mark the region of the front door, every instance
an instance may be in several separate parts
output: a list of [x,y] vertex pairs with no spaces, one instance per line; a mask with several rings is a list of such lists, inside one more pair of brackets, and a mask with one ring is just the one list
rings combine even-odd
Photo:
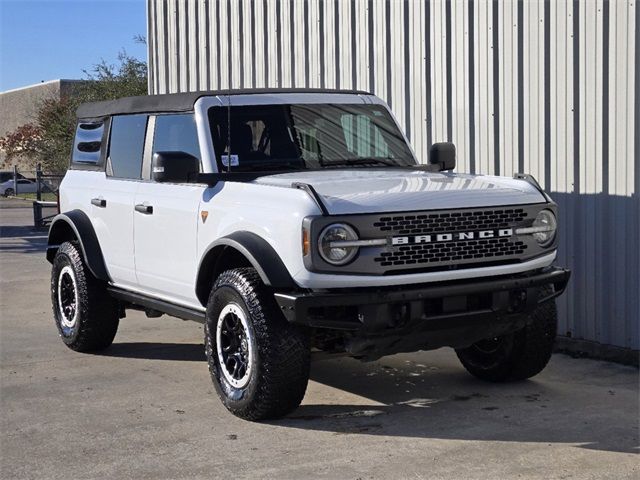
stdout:
[[[197,236],[199,217],[199,206],[205,187],[204,185],[157,183],[151,180],[140,183],[135,197],[134,234],[136,272],[140,290],[172,302],[189,306],[200,306],[195,293],[195,281],[198,263],[197,258]],[[155,116],[152,153],[159,152],[182,151],[201,158],[193,114],[173,114]],[[152,164],[147,175],[154,169]]]
[[195,283],[197,264],[196,246],[199,215],[198,206],[204,187],[196,185],[185,185],[145,182],[140,185],[135,198],[136,209],[134,213],[136,272],[140,288],[150,294],[177,303],[194,306],[199,305],[195,293]]

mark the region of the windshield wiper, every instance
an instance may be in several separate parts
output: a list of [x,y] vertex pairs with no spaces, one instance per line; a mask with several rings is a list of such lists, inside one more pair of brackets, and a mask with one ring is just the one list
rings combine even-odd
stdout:
[[336,160],[328,160],[324,159],[323,166],[354,165],[363,165],[376,164],[395,167],[402,166],[395,162],[393,158],[376,158],[373,157],[369,158],[340,159]]

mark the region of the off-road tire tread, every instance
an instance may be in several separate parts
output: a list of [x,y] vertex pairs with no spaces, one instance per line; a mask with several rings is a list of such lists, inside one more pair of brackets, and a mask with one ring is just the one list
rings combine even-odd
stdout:
[[[254,268],[238,268],[225,271],[219,275],[212,289],[208,304],[208,312],[212,306],[216,290],[222,287],[228,287],[237,291],[243,299],[249,314],[249,320],[253,326],[257,342],[260,364],[258,372],[258,388],[252,400],[245,407],[237,409],[224,403],[236,416],[252,421],[279,418],[296,409],[304,397],[309,377],[310,359],[309,335],[302,329],[287,322],[278,307],[269,289],[264,284]],[[215,352],[209,338],[209,326],[207,321],[205,328],[206,355],[213,381],[217,382],[213,369]]]
[[[555,300],[550,300],[539,306],[532,314],[533,322],[523,329],[516,337],[515,351],[520,354],[514,358],[510,374],[507,379],[513,381],[523,380],[535,376],[545,368],[551,357],[557,331],[557,310]],[[549,292],[545,291],[544,296]]]
[[[108,294],[105,283],[95,278],[86,265],[77,242],[65,242],[59,248],[56,254],[51,279],[51,289],[53,312],[57,327],[64,342],[70,349],[80,352],[87,352],[103,350],[113,343],[119,324],[119,311],[117,301]],[[58,320],[56,291],[57,285],[57,273],[63,266],[58,267],[66,255],[75,273],[78,292],[80,315],[78,319],[78,334],[72,339],[64,337]]]
[[[467,349],[456,350],[456,354],[465,368],[473,375],[480,379],[493,382],[504,382],[525,380],[538,374],[545,368],[551,357],[557,331],[557,308],[554,300],[550,300],[538,306],[531,314],[532,321],[522,329],[513,334],[513,346],[510,353],[501,365],[490,369],[482,369],[467,361]],[[541,290],[540,296],[543,297],[553,292],[550,287]]]

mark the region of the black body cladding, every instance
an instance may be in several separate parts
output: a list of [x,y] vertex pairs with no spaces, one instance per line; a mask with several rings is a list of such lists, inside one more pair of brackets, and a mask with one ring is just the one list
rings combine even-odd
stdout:
[[85,263],[93,275],[98,279],[106,281],[111,280],[107,271],[99,242],[89,218],[85,213],[79,210],[74,210],[57,215],[53,220],[49,232],[46,258],[51,264],[60,245],[67,241],[78,240]]
[[204,304],[209,293],[208,282],[217,271],[224,260],[224,256],[229,254],[228,249],[239,252],[257,272],[264,284],[273,288],[285,291],[293,290],[298,288],[276,251],[263,239],[254,233],[244,231],[240,231],[221,238],[214,242],[203,256],[203,259],[198,269],[198,277],[196,283],[196,293],[200,301]]

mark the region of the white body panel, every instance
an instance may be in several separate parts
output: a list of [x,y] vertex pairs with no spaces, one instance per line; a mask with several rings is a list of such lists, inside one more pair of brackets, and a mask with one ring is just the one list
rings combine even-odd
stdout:
[[230,182],[219,184],[215,187],[205,191],[200,208],[209,212],[206,222],[200,221],[198,240],[198,258],[202,258],[211,244],[217,239],[238,231],[247,231],[258,235],[270,244],[279,255],[295,282],[303,286],[297,279],[307,272],[303,262],[301,238],[303,220],[306,216],[322,214],[307,192],[291,188],[285,189],[269,186],[246,183],[235,183]]
[[[62,193],[60,201],[61,212],[77,209],[82,210],[90,218],[100,245],[105,261],[107,270],[115,283],[122,286],[132,287],[137,285],[135,270],[135,260],[133,238],[134,232],[133,228],[134,198],[140,182],[135,181],[107,178],[104,172],[70,170],[65,177],[60,189]],[[95,198],[105,200],[106,205],[105,209],[91,204],[91,200]]]
[[322,172],[291,173],[260,178],[255,181],[262,184],[289,187],[294,182],[310,183],[321,196],[330,214],[345,214],[399,212],[434,209],[467,208],[486,206],[544,203],[545,199],[537,189],[526,181],[492,176],[478,176],[459,174],[377,169],[371,170],[357,169],[349,170],[341,169]]
[[188,185],[166,184],[151,182],[140,182],[134,203],[153,206],[153,213],[149,215],[135,211],[134,219],[136,271],[139,290],[155,296],[170,298],[180,304],[193,304],[195,297],[195,280],[198,266],[196,249],[197,245],[199,216],[198,205],[205,189],[203,185]]
[[114,281],[127,286],[136,285],[134,238],[133,220],[134,216],[133,203],[139,183],[134,181],[107,178],[103,173],[99,182],[94,191],[95,197],[106,200],[107,204],[106,208],[102,208],[92,205],[90,217],[105,257],[111,259],[107,263],[108,269]]

